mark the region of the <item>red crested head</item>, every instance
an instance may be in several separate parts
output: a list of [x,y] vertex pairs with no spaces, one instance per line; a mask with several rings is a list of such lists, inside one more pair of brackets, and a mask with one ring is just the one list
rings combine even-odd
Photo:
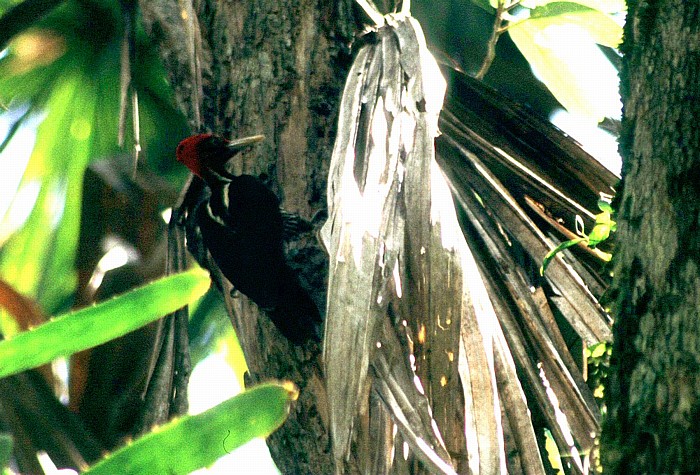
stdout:
[[176,154],[177,160],[186,166],[196,175],[201,177],[202,163],[202,158],[199,145],[204,141],[211,138],[213,134],[197,134],[189,137],[181,141],[176,150]]
[[217,171],[224,168],[226,163],[235,155],[241,151],[264,139],[264,136],[258,135],[230,141],[212,134],[197,134],[189,137],[181,141],[176,150],[176,156],[177,160],[185,165],[197,176],[202,177],[203,168],[207,167],[212,170]]

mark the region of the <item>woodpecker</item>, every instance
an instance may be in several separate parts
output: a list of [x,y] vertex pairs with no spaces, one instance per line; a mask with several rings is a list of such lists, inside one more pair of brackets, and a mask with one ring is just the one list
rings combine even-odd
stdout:
[[284,251],[285,217],[290,216],[282,211],[278,197],[256,177],[249,175],[231,175],[226,166],[238,153],[263,139],[261,135],[230,141],[212,134],[199,134],[184,139],[178,146],[176,152],[177,160],[187,166],[208,188],[208,196],[203,196],[188,218],[194,220],[204,245],[223,274],[237,290],[244,294],[265,311],[282,334],[292,342],[299,344],[309,339],[319,339],[318,331],[321,321],[318,309],[309,295],[300,284],[297,275],[287,262]]

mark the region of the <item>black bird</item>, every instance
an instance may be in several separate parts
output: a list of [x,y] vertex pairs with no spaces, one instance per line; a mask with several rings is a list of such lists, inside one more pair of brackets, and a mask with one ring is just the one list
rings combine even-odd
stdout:
[[210,193],[199,202],[189,219],[193,219],[200,232],[203,243],[214,261],[236,290],[244,294],[265,311],[283,335],[297,345],[311,338],[317,339],[321,319],[318,309],[309,295],[301,285],[295,271],[287,264],[284,251],[285,221],[287,214],[282,211],[278,197],[256,177],[249,175],[233,176],[225,166],[242,150],[264,138],[257,136],[231,141],[212,134],[200,134],[186,138],[178,145],[176,153],[177,159],[203,180]]

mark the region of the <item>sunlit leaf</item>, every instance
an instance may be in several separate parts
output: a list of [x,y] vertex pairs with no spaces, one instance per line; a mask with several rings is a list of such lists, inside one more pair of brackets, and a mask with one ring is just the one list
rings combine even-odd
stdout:
[[[535,17],[511,25],[508,30],[512,39],[540,78],[564,107],[570,112],[598,122],[607,116],[613,117],[619,114],[619,101],[617,72],[596,44],[589,31],[578,23],[570,21],[567,15],[557,15],[550,17]],[[589,9],[590,14],[583,14],[594,18],[601,14]]]
[[545,436],[545,447],[550,465],[555,470],[557,474],[564,474],[563,464],[559,450],[557,445],[549,429],[544,428]]
[[265,437],[281,425],[288,415],[291,403],[297,398],[298,392],[292,383],[267,383],[255,387],[196,416],[185,416],[160,427],[111,454],[83,473],[93,475],[107,474],[138,475],[147,473],[162,474],[186,474],[200,468],[209,466],[219,458],[256,437]]
[[[31,212],[20,229],[4,242],[0,257],[0,276],[24,294],[38,301],[46,313],[57,313],[69,308],[76,286],[75,261],[79,231],[84,171],[91,161],[118,153],[117,138],[117,122],[119,111],[119,88],[121,31],[117,20],[120,16],[118,2],[78,2],[67,0],[33,27],[14,37],[4,57],[0,58],[0,103],[24,107],[35,116],[46,116],[37,131],[37,140],[21,185],[39,190],[34,204],[14,200],[13,209],[30,208]],[[140,95],[142,158],[147,156],[149,165],[158,166],[160,175],[166,175],[173,146],[186,134],[184,119],[174,109],[172,94],[156,52],[139,29],[137,49],[139,61],[132,68],[134,85]],[[0,311],[0,331],[8,337],[15,333],[11,323]],[[126,143],[130,143],[131,128],[127,127]],[[89,22],[92,28],[77,28]]]
[[553,3],[573,3],[581,5],[606,13],[618,13],[626,11],[626,4],[625,0],[571,0],[567,2],[562,2],[562,0],[523,0],[521,3],[522,6],[533,9],[535,8]]
[[0,342],[0,378],[48,363],[61,356],[66,356],[98,345],[128,333],[149,323],[190,303],[203,295],[210,286],[209,274],[197,268],[192,270],[163,278],[99,304],[69,313],[55,318],[44,324]]
[[235,372],[240,386],[245,387],[245,375],[248,370],[247,364],[245,360],[245,356],[235,331],[230,327],[231,328],[230,333],[225,339],[220,340],[220,345],[225,353],[227,362]]
[[594,247],[601,242],[606,240],[610,235],[611,230],[610,225],[596,225],[592,230],[588,237],[589,241],[588,243],[590,247]]
[[[77,250],[81,211],[81,207],[73,205],[82,201],[83,175],[91,157],[91,145],[94,134],[94,118],[97,101],[95,85],[81,77],[79,91],[70,110],[69,125],[63,141],[54,144],[50,152],[51,156],[71,156],[70,160],[65,160],[64,177],[60,182],[62,197],[64,204],[56,231],[48,251],[49,258],[45,264],[40,283],[40,291],[38,295],[45,309],[52,310],[60,308],[61,302],[67,299],[73,291],[77,282],[77,275],[73,269]],[[46,138],[44,134],[56,135],[56,131],[47,132],[41,127],[37,136],[37,143]]]
[[581,5],[577,3],[563,2],[555,2],[544,6],[533,9],[530,18],[524,21],[539,23],[539,27],[543,29],[553,25],[576,25],[586,31],[596,43],[606,46],[613,47],[618,47],[622,39],[622,27],[612,17],[599,11]]
[[602,342],[587,349],[590,351],[590,357],[593,358],[599,358],[603,356],[606,352],[608,346],[606,342]]
[[595,224],[609,225],[613,223],[614,222],[611,218],[611,214],[607,211],[603,211],[595,216]]
[[616,222],[612,220],[610,212],[604,211],[596,215],[596,224],[588,236],[589,246],[594,247],[601,242],[607,240],[612,232],[616,231]]
[[218,290],[212,287],[194,306],[190,306],[190,315],[189,336],[191,360],[194,366],[212,353],[223,354],[226,361],[236,374],[240,387],[245,387],[244,376],[248,369],[243,352],[234,330],[228,319],[225,307]]
[[[58,79],[48,105],[47,117],[38,128],[36,145],[30,158],[22,183],[40,183],[40,191],[31,213],[22,228],[8,240],[0,257],[0,272],[4,278],[23,294],[34,297],[41,303],[44,310],[50,312],[58,310],[59,303],[73,291],[77,277],[73,268],[77,244],[82,184],[82,174],[89,159],[89,141],[91,123],[85,119],[93,114],[95,102],[94,94],[77,67]],[[8,331],[7,327],[3,325],[2,331]]]

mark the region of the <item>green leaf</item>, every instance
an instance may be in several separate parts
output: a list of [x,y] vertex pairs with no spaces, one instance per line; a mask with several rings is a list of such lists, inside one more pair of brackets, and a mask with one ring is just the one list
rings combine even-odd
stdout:
[[[575,3],[602,12],[612,14],[625,12],[627,8],[625,0],[572,0],[565,3]],[[563,0],[524,0],[520,3],[524,7],[532,9],[554,3],[561,3]]]
[[77,283],[77,274],[74,269],[80,225],[81,206],[76,205],[82,198],[84,169],[88,166],[91,156],[91,144],[94,139],[95,131],[94,117],[97,103],[96,86],[86,76],[82,75],[76,79],[77,90],[69,111],[64,135],[60,133],[61,129],[46,130],[43,123],[39,128],[35,152],[42,149],[42,141],[53,142],[52,148],[43,151],[55,162],[60,162],[56,157],[71,157],[55,175],[57,180],[56,186],[64,203],[59,222],[52,237],[44,267],[40,280],[38,296],[43,308],[51,312],[56,311],[74,290]]
[[607,15],[573,3],[558,2],[533,10],[532,17],[509,25],[508,30],[511,38],[540,78],[563,106],[570,112],[598,122],[607,116],[614,116],[618,114],[619,97],[617,72],[594,41],[610,43],[618,40],[622,29]]
[[559,449],[549,429],[545,428],[544,430],[545,438],[545,449],[547,453],[548,460],[552,468],[556,470],[557,474],[563,474],[565,473]]
[[44,107],[52,91],[56,80],[63,69],[73,72],[76,66],[75,55],[66,55],[66,43],[64,38],[49,30],[38,28],[33,29],[16,36],[9,45],[4,56],[0,61],[0,102],[7,104],[14,102],[23,104],[29,102],[35,112]]
[[[18,230],[13,229],[0,251],[0,277],[24,294],[38,301],[45,313],[56,314],[69,308],[77,283],[75,263],[80,226],[83,174],[92,159],[114,156],[119,150],[116,137],[119,112],[119,81],[122,32],[115,20],[121,18],[119,3],[108,0],[85,2],[70,0],[64,2],[30,29],[14,37],[0,61],[0,106],[9,104],[28,109],[32,117],[46,116],[37,131],[36,144],[19,188],[39,191],[34,204],[15,200],[12,210],[31,208],[31,213]],[[139,94],[142,156],[148,156],[147,167],[157,167],[159,175],[166,176],[175,166],[171,151],[186,132],[186,122],[174,108],[174,100],[157,52],[139,26],[137,40],[139,63],[132,66],[133,83]],[[0,330],[7,338],[16,332],[13,322],[0,310]],[[131,127],[127,127],[126,144],[130,144]],[[94,27],[83,28],[87,23]]]
[[588,245],[591,247],[595,247],[601,242],[605,241],[609,237],[611,230],[611,224],[597,224],[592,230],[588,237]]
[[607,210],[597,214],[595,220],[596,224],[588,236],[588,244],[590,247],[594,247],[609,238],[610,234],[616,230],[616,222],[612,220],[611,214]]
[[600,199],[599,199],[597,204],[599,209],[604,212],[606,212],[612,214],[614,211],[610,203],[610,202]]
[[598,399],[602,399],[603,398],[605,393],[604,392],[605,387],[602,385],[600,385],[596,387],[593,393],[594,398]]
[[542,265],[540,269],[540,275],[544,276],[546,269],[550,262],[554,257],[555,255],[563,250],[573,246],[588,239],[585,237],[580,237],[567,241],[563,242],[554,249],[547,253],[543,260]]
[[[22,228],[11,237],[3,248],[0,258],[0,275],[22,293],[37,299],[47,313],[56,312],[61,303],[73,292],[77,278],[74,267],[80,217],[83,172],[89,160],[89,142],[92,132],[92,118],[95,106],[95,92],[90,83],[82,73],[80,64],[76,61],[71,69],[56,80],[47,104],[48,114],[37,130],[37,140],[20,186],[39,186],[39,193],[32,210]],[[7,337],[12,336],[11,326],[4,319],[0,326]],[[16,203],[26,207],[28,203]]]
[[611,219],[611,215],[608,211],[603,211],[595,216],[595,223],[597,224],[606,225],[610,225],[615,222]]
[[19,3],[21,3],[21,0],[0,0],[0,14],[4,13],[5,11]]
[[147,324],[192,302],[203,295],[210,286],[209,275],[199,267],[191,270],[163,278],[104,302],[57,317],[48,322],[28,331],[20,333],[9,339],[0,342],[0,378],[48,363],[59,357],[66,356],[90,348],[126,334]]
[[107,474],[136,475],[149,473],[177,475],[189,473],[197,469],[208,466],[231,451],[256,437],[265,437],[281,425],[287,417],[291,404],[299,393],[291,383],[268,383],[257,386],[238,395],[201,414],[183,417],[158,428],[111,454],[87,470],[84,474],[95,475]]
[[587,348],[590,352],[590,357],[593,358],[599,358],[603,356],[606,352],[607,350],[607,346],[606,342],[602,342]]
[[531,10],[530,18],[524,21],[542,22],[541,29],[551,25],[577,25],[586,31],[596,43],[611,47],[617,47],[622,41],[622,27],[610,16],[600,11],[576,3],[559,1],[551,3]]

